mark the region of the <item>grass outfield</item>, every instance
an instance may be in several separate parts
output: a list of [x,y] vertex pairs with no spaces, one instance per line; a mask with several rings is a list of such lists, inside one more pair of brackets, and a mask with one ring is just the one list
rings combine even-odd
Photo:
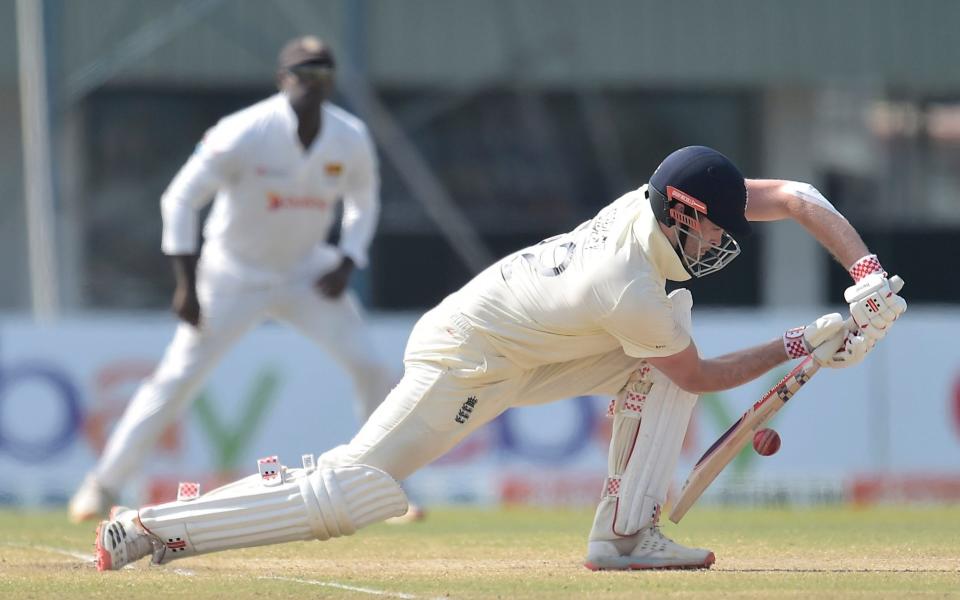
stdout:
[[754,598],[891,597],[960,597],[960,508],[819,509],[815,510],[693,509],[681,525],[665,524],[664,531],[678,541],[714,549],[718,561],[709,572],[589,572],[580,564],[592,515],[589,511],[444,509],[431,512],[425,522],[402,526],[376,525],[350,538],[228,552],[177,561],[165,567],[149,567],[147,560],[119,572],[98,574],[85,556],[92,548],[93,526],[70,526],[62,513],[0,511],[0,598],[107,598],[121,600],[168,598],[398,598],[550,598],[723,597]]

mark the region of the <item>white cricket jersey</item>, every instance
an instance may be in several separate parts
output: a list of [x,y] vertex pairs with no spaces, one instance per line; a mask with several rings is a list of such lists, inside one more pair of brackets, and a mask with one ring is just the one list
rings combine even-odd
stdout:
[[478,329],[484,332],[496,349],[517,365],[529,368],[606,353],[621,347],[627,355],[640,358],[672,355],[685,349],[692,340],[682,325],[675,322],[671,300],[665,294],[665,280],[685,281],[690,277],[664,233],[660,229],[645,194],[645,186],[619,198],[570,233],[551,238],[501,259],[443,302],[461,313]]
[[[292,275],[329,270],[339,264],[340,252],[351,257],[361,269],[367,262],[367,249],[374,232],[379,209],[379,182],[375,152],[365,125],[357,118],[327,102],[322,107],[321,130],[309,149],[304,149],[297,135],[298,120],[284,94],[278,94],[222,119],[207,134],[165,192],[161,202],[164,223],[162,249],[168,255],[196,253],[198,211],[216,192],[216,199],[204,229],[203,261],[214,268],[231,270],[246,280],[265,283],[287,280]],[[326,244],[337,200],[343,198],[344,212],[339,252]]]

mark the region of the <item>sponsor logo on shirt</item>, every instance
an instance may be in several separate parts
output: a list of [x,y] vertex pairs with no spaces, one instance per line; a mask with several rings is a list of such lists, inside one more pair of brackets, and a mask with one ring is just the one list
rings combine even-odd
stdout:
[[337,177],[342,173],[343,169],[343,164],[339,162],[329,162],[324,165],[324,171],[327,176],[333,177]]
[[257,165],[255,169],[256,176],[265,176],[282,177],[288,175],[285,171],[279,168],[271,167],[267,165]]
[[617,217],[617,207],[609,206],[601,210],[592,222],[590,232],[585,245],[585,250],[593,250],[601,248],[605,245],[610,229]]
[[278,194],[268,194],[267,199],[267,208],[271,211],[275,211],[285,209],[303,209],[326,210],[330,204],[326,199],[313,197],[282,196]]

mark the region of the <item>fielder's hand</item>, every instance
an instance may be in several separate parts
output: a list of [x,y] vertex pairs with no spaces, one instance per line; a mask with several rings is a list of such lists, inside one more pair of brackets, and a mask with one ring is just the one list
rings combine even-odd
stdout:
[[897,294],[902,289],[904,282],[900,277],[895,275],[888,280],[882,273],[872,273],[862,278],[854,285],[847,288],[844,294],[845,300],[849,303],[850,313],[861,335],[875,341],[882,339],[890,325],[906,311],[907,302]]
[[194,286],[184,283],[176,286],[171,307],[181,320],[195,327],[199,327],[200,319],[200,306],[196,291]]
[[171,259],[176,281],[176,285],[172,303],[172,310],[180,319],[196,328],[200,322],[200,306],[196,291],[196,275],[198,260],[198,254],[190,255],[171,255]]
[[340,264],[337,268],[318,279],[315,285],[326,296],[332,298],[337,298],[341,296],[346,288],[351,274],[354,269],[354,262],[350,257],[344,256]]

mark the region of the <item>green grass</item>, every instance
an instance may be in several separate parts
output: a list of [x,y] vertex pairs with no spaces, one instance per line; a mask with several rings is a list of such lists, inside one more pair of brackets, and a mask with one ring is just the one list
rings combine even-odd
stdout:
[[90,551],[94,527],[69,525],[62,513],[0,511],[0,598],[108,598],[115,600],[170,598],[382,598],[386,596],[330,586],[351,586],[419,598],[579,598],[696,597],[789,598],[960,597],[960,508],[890,508],[862,510],[833,508],[812,510],[693,509],[681,526],[665,525],[665,532],[678,541],[714,549],[718,561],[709,572],[590,572],[580,565],[592,515],[589,511],[444,509],[432,511],[424,522],[403,526],[376,525],[350,538],[229,552],[177,561],[164,567],[150,567],[145,560],[133,568],[105,574],[96,573],[91,564],[68,554]]

